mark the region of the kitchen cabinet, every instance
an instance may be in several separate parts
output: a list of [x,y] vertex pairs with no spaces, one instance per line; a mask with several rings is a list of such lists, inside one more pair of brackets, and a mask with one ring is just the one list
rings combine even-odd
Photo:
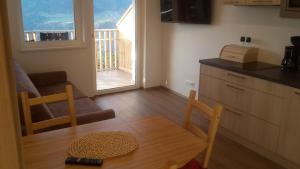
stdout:
[[272,152],[276,152],[279,144],[280,128],[284,111],[284,98],[286,90],[284,86],[238,73],[205,65],[201,65],[199,88],[199,99],[202,100],[208,104],[219,102],[225,107],[221,118],[220,125],[227,130],[255,144],[260,147]]
[[270,151],[275,152],[276,152],[278,144],[280,129],[278,126],[274,125],[256,117],[247,114],[246,113],[244,122],[246,126],[246,133],[242,135],[250,141]]
[[266,65],[259,62],[252,64],[251,68],[247,65],[234,62],[230,62],[219,59],[208,59],[206,60],[200,60],[201,66],[200,72],[199,93],[199,99],[212,106],[217,102],[223,105],[224,109],[220,121],[220,132],[235,141],[272,160],[288,168],[295,169],[300,169],[300,72],[295,72],[291,74],[282,73],[280,66],[269,65],[265,67]]
[[298,164],[300,164],[300,90],[298,89],[291,88],[289,91],[288,98],[290,98],[286,102],[286,108],[285,106],[286,111],[283,118],[284,122],[281,131],[281,135],[279,143],[278,153],[287,159],[288,159]]

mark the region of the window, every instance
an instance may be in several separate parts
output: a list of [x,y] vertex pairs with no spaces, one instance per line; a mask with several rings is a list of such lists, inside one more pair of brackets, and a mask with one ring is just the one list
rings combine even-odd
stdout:
[[23,23],[22,24],[22,35],[23,47],[27,47],[31,48],[36,47],[40,48],[57,47],[64,47],[64,45],[78,44],[83,42],[83,39],[81,30],[82,23],[80,19],[80,7],[79,0],[21,0],[22,16]]

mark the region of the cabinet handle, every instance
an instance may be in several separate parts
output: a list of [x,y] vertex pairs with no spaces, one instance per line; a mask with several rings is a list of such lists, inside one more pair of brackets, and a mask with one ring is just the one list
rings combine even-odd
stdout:
[[229,73],[228,72],[228,76],[230,76],[244,80],[246,79],[246,77],[240,76],[235,74]]
[[229,84],[226,84],[226,86],[232,88],[243,92],[244,91],[246,90]]
[[300,92],[296,92],[295,90],[295,94],[300,96]]
[[274,1],[270,0],[263,0],[265,1],[259,0],[254,0],[251,2],[256,3],[270,3],[271,2],[272,3]]
[[238,116],[242,116],[242,114],[235,111],[231,110],[227,108],[225,108],[225,112],[226,111],[230,112]]

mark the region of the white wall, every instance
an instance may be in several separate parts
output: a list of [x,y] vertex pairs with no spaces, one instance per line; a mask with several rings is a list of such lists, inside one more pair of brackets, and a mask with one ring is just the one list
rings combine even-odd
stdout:
[[134,10],[131,6],[128,10],[127,8],[126,15],[125,13],[119,21],[118,21],[117,25],[117,29],[118,29],[122,39],[126,39],[132,41],[130,42],[134,42],[135,40],[135,15]]
[[[243,35],[252,36],[253,40],[253,45],[258,47],[261,49],[259,59],[261,61],[277,64],[279,65],[284,54],[284,47],[290,44],[290,36],[295,35],[300,35],[300,19],[288,19],[280,18],[279,15],[280,10],[279,7],[248,7],[224,6],[222,1],[215,1],[214,8],[214,17],[212,25],[173,24],[163,24],[163,52],[163,79],[162,84],[171,89],[183,95],[187,95],[189,90],[193,88],[198,90],[200,68],[199,59],[213,58],[218,57],[221,49],[224,45],[232,43],[239,43],[240,36]],[[190,80],[196,83],[194,87],[185,84],[185,80]],[[167,81],[167,85],[164,83]]]
[[153,87],[162,85],[161,84],[162,78],[162,45],[161,41],[162,41],[160,14],[160,0],[145,0],[146,6],[146,10],[144,11],[146,16],[144,31],[144,37],[145,35],[144,44],[145,45],[144,52],[144,78],[143,80],[145,89],[146,88]]

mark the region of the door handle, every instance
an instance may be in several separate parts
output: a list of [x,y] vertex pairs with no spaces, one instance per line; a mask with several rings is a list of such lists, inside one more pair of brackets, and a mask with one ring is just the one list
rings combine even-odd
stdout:
[[238,116],[242,116],[242,114],[235,111],[231,110],[227,108],[225,108],[225,112],[226,111],[230,112]]
[[243,92],[246,90],[229,84],[226,84],[226,86]]
[[247,78],[242,76],[241,76],[231,73],[226,74],[229,76],[230,76],[244,80]]
[[251,2],[256,3],[265,3],[274,2],[271,0],[254,0]]
[[300,96],[300,92],[295,91],[294,93],[299,96]]

